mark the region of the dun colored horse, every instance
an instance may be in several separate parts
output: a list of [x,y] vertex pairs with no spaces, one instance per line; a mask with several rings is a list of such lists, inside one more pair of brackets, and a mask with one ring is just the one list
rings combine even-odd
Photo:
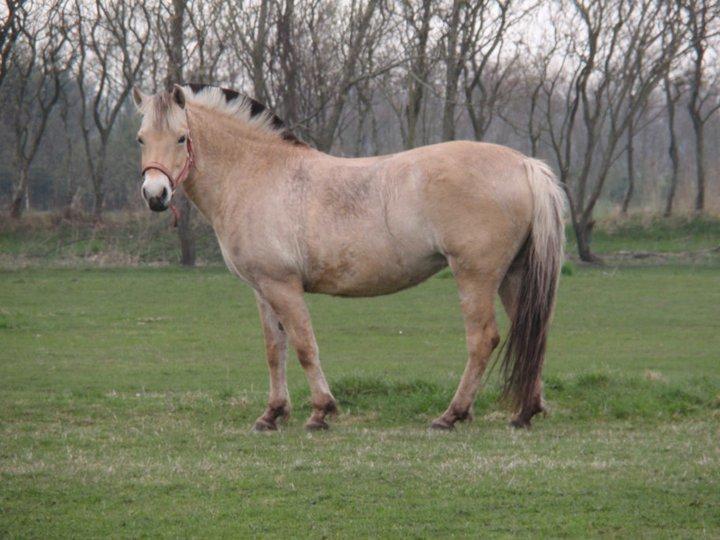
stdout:
[[354,159],[338,158],[313,149],[296,139],[276,116],[255,100],[228,89],[191,85],[148,96],[135,89],[132,96],[143,117],[137,140],[142,148],[143,196],[152,211],[166,210],[179,184],[213,227],[228,269],[254,289],[263,327],[270,378],[268,406],[253,426],[258,430],[275,430],[278,419],[289,416],[290,400],[286,382],[285,361],[288,337],[305,371],[311,391],[313,411],[305,426],[309,429],[327,429],[326,415],[336,411],[336,403],[322,370],[304,292],[353,297],[383,295],[414,286],[449,265],[457,282],[467,338],[468,360],[458,388],[447,410],[432,423],[432,428],[451,429],[457,421],[471,418],[473,403],[491,354],[500,341],[493,302],[498,292],[511,322],[502,365],[505,393],[516,410],[512,425],[529,426],[532,417],[543,410],[541,374],[563,252],[563,193],[550,169],[541,162],[502,146],[467,141],[436,144],[386,156]]

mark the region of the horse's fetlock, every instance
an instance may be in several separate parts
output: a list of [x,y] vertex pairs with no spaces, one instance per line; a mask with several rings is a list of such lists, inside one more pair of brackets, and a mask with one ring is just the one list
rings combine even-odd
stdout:
[[313,403],[313,409],[317,412],[322,414],[323,416],[329,414],[334,414],[338,412],[338,408],[335,400],[331,395],[319,401]]
[[453,407],[452,411],[452,415],[455,421],[459,421],[472,420],[474,416],[472,411],[472,407],[463,408]]
[[277,402],[270,402],[268,405],[268,413],[273,419],[282,418],[286,418],[290,415],[291,409],[290,405],[288,401],[279,401]]

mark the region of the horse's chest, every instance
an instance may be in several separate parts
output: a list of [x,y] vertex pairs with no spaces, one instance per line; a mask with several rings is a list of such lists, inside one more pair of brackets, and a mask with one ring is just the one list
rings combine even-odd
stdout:
[[243,281],[247,283],[252,283],[248,269],[244,267],[240,258],[233,254],[233,251],[226,247],[225,243],[218,235],[218,241],[223,259],[228,270]]

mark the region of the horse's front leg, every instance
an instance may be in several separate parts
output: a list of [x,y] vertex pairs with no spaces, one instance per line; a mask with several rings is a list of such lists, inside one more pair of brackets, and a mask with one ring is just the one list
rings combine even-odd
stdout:
[[263,330],[266,350],[266,355],[269,372],[269,394],[268,405],[263,415],[258,418],[254,425],[254,430],[260,431],[277,430],[276,422],[278,418],[285,419],[289,416],[291,408],[286,378],[286,365],[287,335],[279,319],[270,305],[256,292],[256,298]]
[[297,278],[291,278],[286,281],[264,280],[260,281],[260,290],[262,297],[266,300],[278,317],[285,329],[293,346],[296,350],[299,361],[305,372],[310,387],[313,412],[306,424],[306,428],[312,430],[325,429],[329,427],[325,419],[328,414],[335,413],[337,409],[335,400],[331,393],[320,364],[317,344],[312,327],[309,313],[303,298],[303,290],[301,280]]

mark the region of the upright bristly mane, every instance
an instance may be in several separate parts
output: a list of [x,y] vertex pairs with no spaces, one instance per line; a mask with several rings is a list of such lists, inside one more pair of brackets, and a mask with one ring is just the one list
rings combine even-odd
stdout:
[[270,134],[275,134],[281,139],[297,145],[306,145],[295,136],[286,126],[284,122],[263,104],[248,96],[233,90],[215,86],[191,83],[183,87],[188,102],[200,105],[238,119]]

